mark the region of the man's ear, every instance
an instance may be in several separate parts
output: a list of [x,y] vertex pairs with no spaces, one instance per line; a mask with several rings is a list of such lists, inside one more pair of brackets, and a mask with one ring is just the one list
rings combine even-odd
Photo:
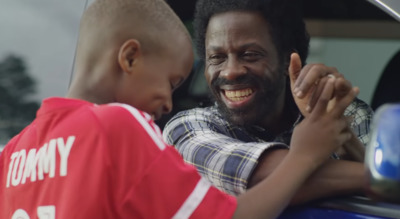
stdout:
[[141,46],[139,41],[135,39],[129,39],[120,47],[118,55],[118,60],[119,64],[123,71],[128,73],[132,72],[133,68],[136,63],[137,60],[140,56],[142,51],[141,50]]

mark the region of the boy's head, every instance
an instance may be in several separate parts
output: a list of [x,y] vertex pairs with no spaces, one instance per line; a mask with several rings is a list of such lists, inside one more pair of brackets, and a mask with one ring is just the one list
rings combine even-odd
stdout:
[[162,0],[97,0],[87,9],[82,17],[77,51],[75,73],[70,89],[67,96],[73,98],[79,98],[99,104],[113,102],[119,102],[131,105],[152,115],[156,120],[164,113],[170,112],[172,108],[171,92],[186,79],[192,67],[193,57],[190,36],[180,20],[167,4]]

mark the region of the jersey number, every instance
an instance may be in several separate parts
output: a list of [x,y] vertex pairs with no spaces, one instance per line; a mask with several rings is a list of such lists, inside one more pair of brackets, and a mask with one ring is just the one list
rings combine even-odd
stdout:
[[[55,219],[55,206],[39,206],[37,209],[37,215],[39,219]],[[30,218],[26,211],[22,209],[19,209],[15,211],[11,218],[12,219],[30,219]]]

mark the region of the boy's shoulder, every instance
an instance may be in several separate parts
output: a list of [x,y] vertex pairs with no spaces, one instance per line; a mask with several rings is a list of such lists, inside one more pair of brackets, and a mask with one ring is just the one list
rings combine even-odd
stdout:
[[98,119],[112,123],[118,123],[119,125],[128,124],[134,122],[138,122],[151,123],[151,116],[148,114],[136,108],[126,104],[120,103],[108,103],[110,104],[95,105],[92,110]]
[[161,131],[157,125],[154,122],[149,114],[129,105],[120,103],[112,103],[108,104],[99,105],[93,108],[93,111],[100,123],[102,123],[102,126],[115,131],[133,133],[131,132],[141,130],[148,133],[154,133],[157,135],[161,135]]
[[[167,147],[166,146],[162,139],[161,131],[152,119],[150,115],[145,112],[141,111],[136,108],[126,104],[117,103],[99,105],[92,109],[101,125],[101,131],[104,131],[107,140],[114,145],[119,145],[118,149],[114,149],[120,151],[131,150],[135,150],[135,153],[140,154],[139,151],[146,152],[153,152],[163,150]],[[133,143],[138,147],[132,147]]]

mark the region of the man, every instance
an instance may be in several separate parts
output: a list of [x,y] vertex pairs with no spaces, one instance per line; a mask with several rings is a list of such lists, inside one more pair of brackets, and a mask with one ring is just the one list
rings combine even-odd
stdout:
[[[205,76],[216,103],[214,106],[194,109],[182,112],[173,117],[164,129],[164,139],[177,148],[187,162],[196,166],[199,172],[219,188],[231,194],[239,195],[273,172],[275,168],[288,153],[288,147],[296,143],[292,137],[293,129],[313,108],[313,99],[320,94],[319,84],[329,75],[340,79],[345,90],[352,86],[337,70],[320,64],[302,66],[308,55],[309,38],[303,21],[298,9],[300,1],[274,0],[265,1],[259,0],[199,0],[197,3],[194,23],[196,46],[200,58],[205,61]],[[294,198],[293,203],[301,203],[323,197],[337,195],[358,193],[362,191],[364,182],[364,169],[361,163],[331,159],[311,177]],[[369,123],[373,112],[366,104],[356,99],[347,109],[344,115],[348,118],[352,132],[351,140],[342,145],[332,157],[358,161],[363,160],[364,146],[369,140]],[[335,87],[335,92],[340,93],[342,88]]]
[[[182,23],[163,0],[97,0],[85,12],[81,22],[74,77],[66,98],[56,97],[44,100],[35,120],[8,143],[0,156],[0,219],[53,218],[86,218],[271,218],[275,218],[287,205],[291,197],[308,176],[314,172],[337,147],[337,142],[343,143],[349,139],[345,118],[338,118],[358,93],[357,88],[344,87],[346,95],[339,95],[333,92],[340,80],[332,79],[322,86],[323,90],[312,112],[295,130],[293,135],[299,143],[292,145],[293,149],[272,176],[236,199],[212,186],[198,174],[195,168],[185,164],[176,150],[162,141],[160,130],[151,119],[158,119],[163,114],[170,112],[172,107],[171,94],[188,76],[193,60],[190,38]],[[338,97],[334,110],[327,111],[330,96]],[[319,138],[310,138],[309,129],[319,134]],[[273,194],[268,191],[279,185]],[[307,156],[313,151],[313,156]],[[282,183],[281,178],[287,179]]]

